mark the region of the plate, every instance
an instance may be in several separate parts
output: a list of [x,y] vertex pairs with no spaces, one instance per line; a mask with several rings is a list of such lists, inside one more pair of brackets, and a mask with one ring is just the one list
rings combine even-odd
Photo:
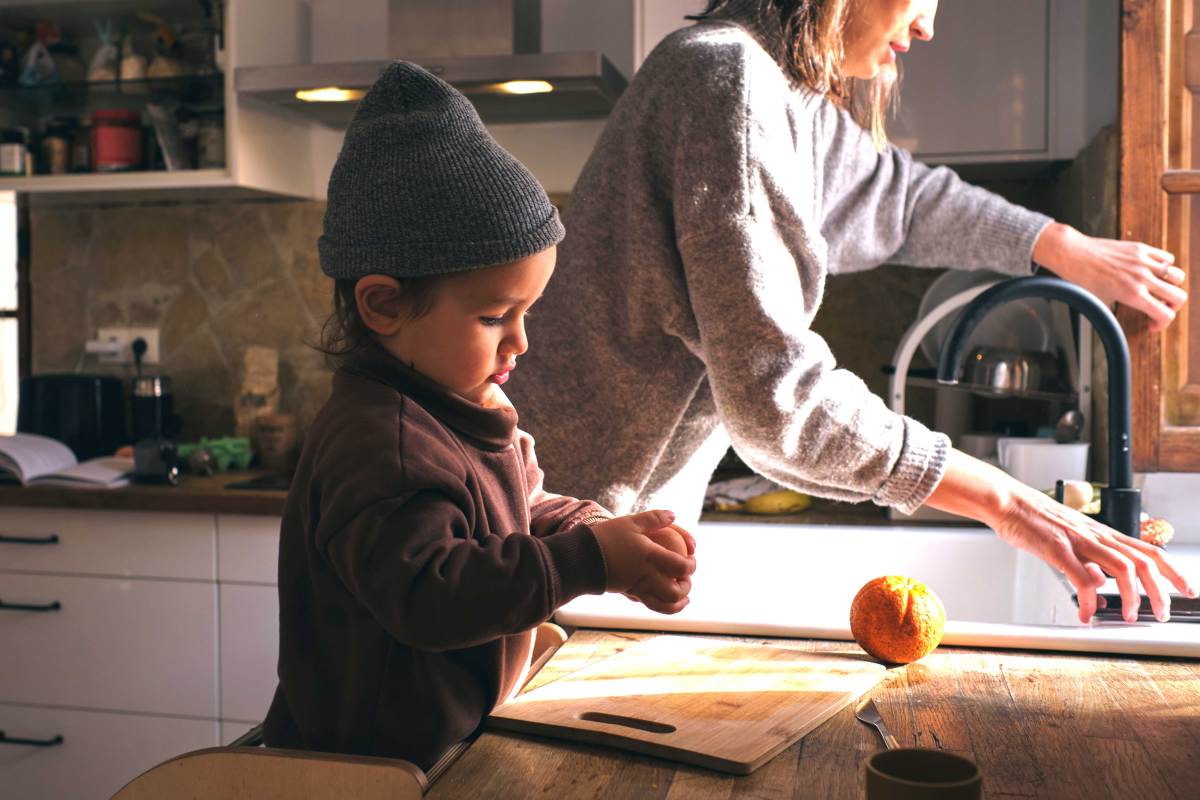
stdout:
[[[968,339],[963,352],[968,353],[976,347],[986,346],[1017,350],[1053,352],[1053,314],[1051,302],[1038,297],[1010,301],[992,309],[978,324]],[[1008,280],[1015,276],[989,271],[968,271],[951,269],[939,277],[929,286],[918,308],[918,319],[923,318],[944,301],[965,290],[982,285]],[[932,364],[938,364],[941,346],[962,309],[957,309],[939,320],[920,343],[920,350]]]

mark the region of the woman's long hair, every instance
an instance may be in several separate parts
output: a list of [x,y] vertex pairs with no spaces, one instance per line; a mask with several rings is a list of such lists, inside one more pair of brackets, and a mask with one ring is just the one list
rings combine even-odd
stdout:
[[[885,119],[893,99],[899,73],[888,71],[871,80],[848,78],[842,74],[841,65],[844,55],[843,34],[851,0],[757,0],[758,12],[765,20],[773,16],[778,22],[785,42],[784,67],[794,83],[826,96],[849,112],[856,121],[871,134],[877,148],[882,150],[887,142]],[[708,0],[705,10],[689,18],[704,19],[730,4],[734,0]]]

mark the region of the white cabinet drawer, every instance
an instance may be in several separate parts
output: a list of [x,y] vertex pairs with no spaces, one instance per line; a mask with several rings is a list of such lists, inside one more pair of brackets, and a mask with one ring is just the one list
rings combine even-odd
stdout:
[[221,719],[260,722],[265,716],[276,689],[279,630],[278,595],[276,587],[222,584],[220,588]]
[[228,581],[270,584],[277,584],[278,554],[281,518],[271,516],[222,514],[217,516],[218,552],[218,579],[223,582]]
[[216,651],[217,628],[215,584],[205,583],[0,573],[0,598],[6,604],[62,604],[59,610],[42,612],[0,609],[0,701],[210,717],[217,718]]
[[62,743],[46,747],[0,744],[0,797],[17,799],[62,798],[88,800],[105,800],[142,772],[178,754],[217,745],[218,723],[214,720],[195,720],[48,708],[37,708],[0,703],[0,727],[8,737],[46,741],[62,735]]
[[215,517],[211,514],[73,510],[8,507],[0,509],[0,571],[38,572],[215,580]]

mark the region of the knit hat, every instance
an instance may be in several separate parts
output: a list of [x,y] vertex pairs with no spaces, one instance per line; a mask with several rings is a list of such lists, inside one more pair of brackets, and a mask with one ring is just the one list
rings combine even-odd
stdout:
[[559,217],[536,178],[488,134],[472,104],[458,91],[415,64],[398,61],[389,66],[363,98],[348,129],[329,182],[323,235],[318,240],[321,269],[329,277],[355,279],[375,272],[402,278],[457,272],[519,260],[557,244],[565,234]]

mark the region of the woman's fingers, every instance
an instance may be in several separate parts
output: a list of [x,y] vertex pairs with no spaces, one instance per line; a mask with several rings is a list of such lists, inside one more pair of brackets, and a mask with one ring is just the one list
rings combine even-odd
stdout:
[[1197,597],[1197,588],[1166,558],[1166,551],[1159,547],[1142,540],[1129,537],[1122,540],[1126,545],[1143,553],[1153,560],[1161,575],[1172,585],[1187,597],[1192,598]]
[[1142,285],[1129,296],[1121,298],[1121,302],[1145,314],[1150,319],[1152,331],[1160,331],[1169,326],[1176,316],[1176,312],[1163,301],[1154,295],[1147,286]]

